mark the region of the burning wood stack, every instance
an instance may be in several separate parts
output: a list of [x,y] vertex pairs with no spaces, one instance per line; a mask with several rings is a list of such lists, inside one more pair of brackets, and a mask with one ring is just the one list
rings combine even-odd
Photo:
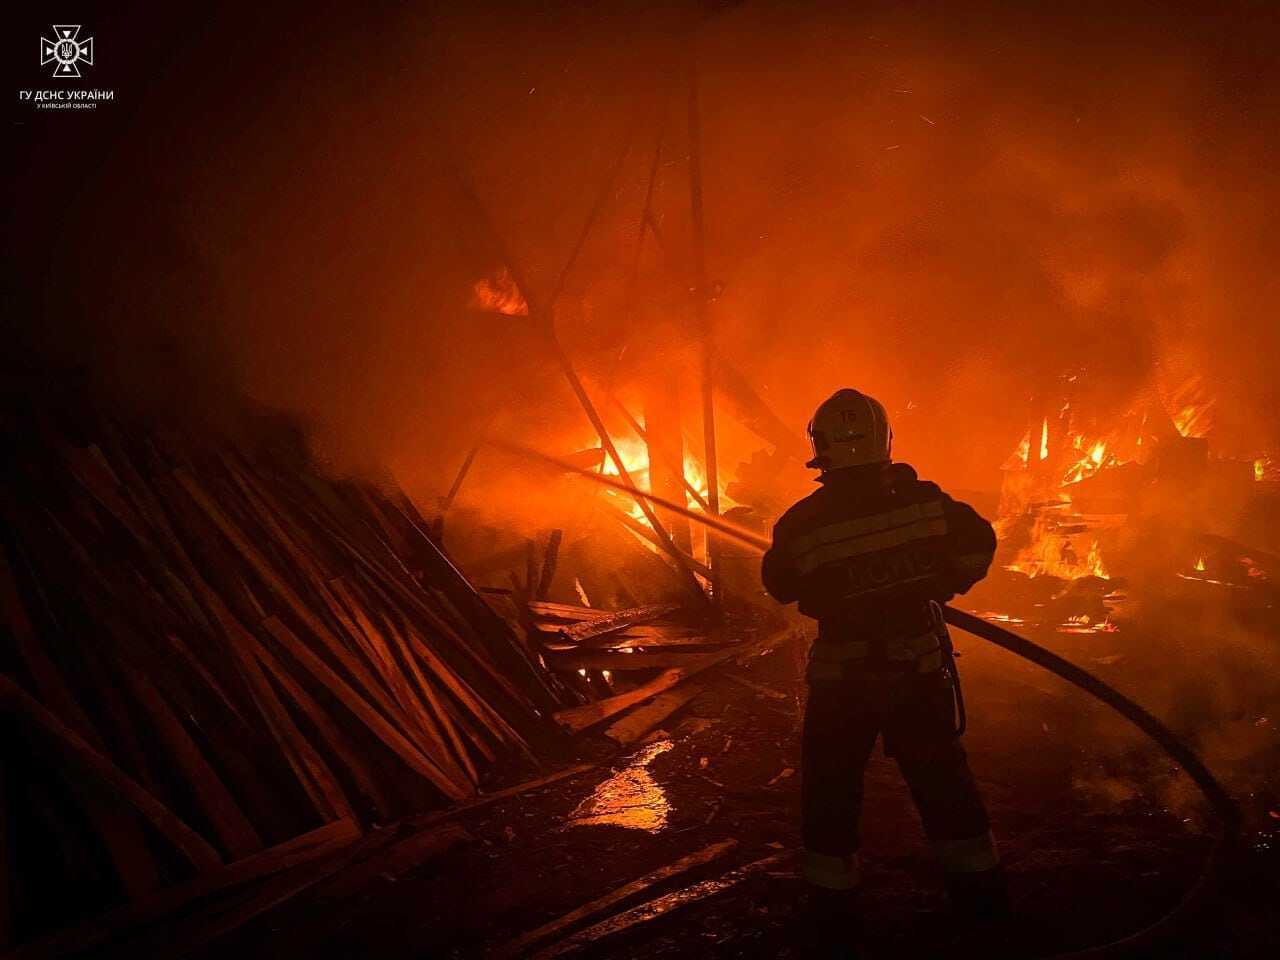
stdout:
[[1125,585],[1168,593],[1180,580],[1234,585],[1264,604],[1271,595],[1268,547],[1280,531],[1274,484],[1267,483],[1266,458],[1251,460],[1211,455],[1209,436],[1214,405],[1196,379],[1190,388],[1173,391],[1168,401],[1150,395],[1106,426],[1080,415],[1068,397],[1055,415],[1036,414],[1016,451],[1004,462],[999,512],[1000,565],[1015,576],[997,579],[1006,594],[1032,601],[1042,612],[1051,610],[1065,632],[1089,632],[1112,629],[1109,614],[1122,597],[1118,589]]
[[132,431],[107,419],[66,429],[47,419],[13,419],[7,440],[11,453],[0,493],[4,537],[0,557],[0,738],[0,948],[107,910],[168,903],[331,851],[375,824],[471,797],[495,772],[533,759],[564,738],[551,713],[572,700],[426,534],[426,523],[402,492],[324,478],[287,445],[196,443],[160,431]]

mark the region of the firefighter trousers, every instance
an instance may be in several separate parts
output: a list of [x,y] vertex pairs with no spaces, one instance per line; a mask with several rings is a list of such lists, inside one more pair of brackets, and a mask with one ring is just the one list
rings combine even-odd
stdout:
[[858,883],[857,857],[864,770],[878,737],[883,735],[886,753],[895,758],[910,790],[928,838],[951,885],[997,872],[999,864],[985,808],[954,726],[954,708],[950,672],[874,671],[855,661],[839,664],[811,663],[802,744],[803,873],[810,883],[832,890],[852,890]]

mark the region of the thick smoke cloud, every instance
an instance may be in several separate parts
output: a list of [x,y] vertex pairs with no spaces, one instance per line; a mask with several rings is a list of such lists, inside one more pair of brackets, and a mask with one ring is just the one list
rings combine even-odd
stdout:
[[[685,291],[691,282],[683,51],[693,6],[535,4],[374,16],[339,9],[217,14],[178,41],[158,39],[143,8],[109,23],[138,64],[120,80],[121,109],[72,130],[67,116],[30,123],[18,212],[25,280],[14,311],[36,318],[38,350],[77,360],[145,405],[157,384],[208,411],[229,395],[301,413],[336,470],[388,464],[418,493],[439,493],[474,436],[489,425],[561,451],[592,439],[532,320],[481,315],[467,308],[472,281],[498,267],[502,254],[460,191],[451,165],[461,168],[538,295],[548,294],[627,136],[632,148],[559,301],[559,333],[590,380],[634,390],[655,357],[686,365],[695,339]],[[942,482],[991,490],[998,466],[1023,431],[1033,394],[1055,402],[1060,377],[1073,374],[1095,410],[1120,409],[1136,391],[1200,373],[1215,398],[1216,448],[1242,454],[1274,447],[1274,271],[1276,67],[1265,3],[1179,15],[1157,6],[1115,4],[1050,13],[1025,5],[833,5],[757,2],[728,8],[703,23],[699,43],[710,278],[720,291],[713,310],[720,346],[797,432],[822,396],[849,382],[881,396],[895,415],[901,453]],[[660,125],[665,144],[654,193],[667,253],[649,243],[634,284],[630,272],[648,169]],[[759,444],[727,424],[725,460],[732,466]],[[689,381],[684,405],[695,437],[696,386]]]

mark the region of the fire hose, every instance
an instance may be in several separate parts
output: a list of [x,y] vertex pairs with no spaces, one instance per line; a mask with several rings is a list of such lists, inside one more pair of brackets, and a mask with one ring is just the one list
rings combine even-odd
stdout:
[[[977,616],[947,605],[941,608],[946,622],[1043,668],[1093,696],[1125,718],[1159,746],[1195,782],[1219,821],[1219,832],[1196,882],[1170,911],[1146,927],[1122,939],[1082,950],[1055,956],[1055,960],[1117,956],[1150,944],[1170,929],[1208,894],[1226,851],[1235,844],[1242,824],[1237,804],[1197,754],[1157,717],[1104,681],[1044,647]],[[532,449],[502,441],[491,440],[496,446],[582,476],[680,514],[742,544],[764,551],[772,545],[769,539],[717,517],[693,511],[683,506]]]

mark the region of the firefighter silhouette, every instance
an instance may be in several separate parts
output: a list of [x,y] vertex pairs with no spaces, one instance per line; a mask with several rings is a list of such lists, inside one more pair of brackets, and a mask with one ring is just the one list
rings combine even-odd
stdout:
[[858,391],[844,388],[820,405],[808,429],[821,488],[791,507],[778,521],[761,569],[765,588],[780,603],[798,601],[800,612],[819,621],[807,672],[809,691],[802,740],[803,874],[824,940],[856,939],[859,830],[864,768],[879,736],[903,773],[944,876],[954,911],[975,919],[998,915],[1005,908],[1003,875],[984,806],[959,739],[954,659],[940,605],[986,576],[997,543],[991,525],[967,505],[954,500],[907,465],[890,461],[892,434],[883,405]]

